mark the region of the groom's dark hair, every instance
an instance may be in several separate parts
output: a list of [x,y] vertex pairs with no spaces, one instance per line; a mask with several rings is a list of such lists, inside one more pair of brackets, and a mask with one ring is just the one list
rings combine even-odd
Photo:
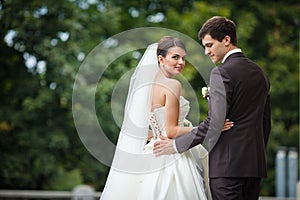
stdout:
[[224,38],[226,36],[230,36],[231,40],[231,43],[236,46],[237,46],[236,27],[235,23],[232,21],[224,17],[218,16],[214,16],[205,22],[199,32],[198,35],[199,40],[201,40],[203,39],[205,35],[209,34],[212,38],[218,40],[220,43]]

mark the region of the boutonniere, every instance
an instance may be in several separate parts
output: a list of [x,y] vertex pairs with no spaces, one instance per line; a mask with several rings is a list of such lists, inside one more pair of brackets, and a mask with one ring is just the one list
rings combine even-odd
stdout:
[[186,127],[191,127],[192,125],[192,124],[189,120],[185,119],[183,121],[183,126]]
[[209,97],[209,89],[211,88],[207,87],[202,87],[202,95],[204,99],[205,97],[208,101]]

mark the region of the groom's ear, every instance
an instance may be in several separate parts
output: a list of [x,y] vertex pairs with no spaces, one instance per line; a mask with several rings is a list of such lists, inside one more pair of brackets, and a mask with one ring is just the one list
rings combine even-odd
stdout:
[[227,35],[228,36],[225,36],[223,40],[226,46],[229,46],[231,43],[231,37]]

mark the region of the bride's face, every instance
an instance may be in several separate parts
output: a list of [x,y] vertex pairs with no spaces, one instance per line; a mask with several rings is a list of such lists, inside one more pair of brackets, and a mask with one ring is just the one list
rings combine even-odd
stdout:
[[159,58],[158,58],[161,65],[161,70],[163,70],[165,75],[168,77],[173,77],[181,73],[185,65],[185,60],[186,52],[182,48],[175,46],[169,49],[165,57],[164,57],[160,55]]

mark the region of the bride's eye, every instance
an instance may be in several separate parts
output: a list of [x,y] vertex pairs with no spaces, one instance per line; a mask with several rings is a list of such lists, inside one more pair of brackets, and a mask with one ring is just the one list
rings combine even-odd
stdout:
[[179,56],[178,55],[174,55],[173,57],[172,55],[172,58],[178,60],[179,58]]
[[[176,60],[179,60],[180,58],[180,56],[179,55],[175,55],[170,58],[172,58]],[[183,61],[185,61],[185,57],[181,57]]]

